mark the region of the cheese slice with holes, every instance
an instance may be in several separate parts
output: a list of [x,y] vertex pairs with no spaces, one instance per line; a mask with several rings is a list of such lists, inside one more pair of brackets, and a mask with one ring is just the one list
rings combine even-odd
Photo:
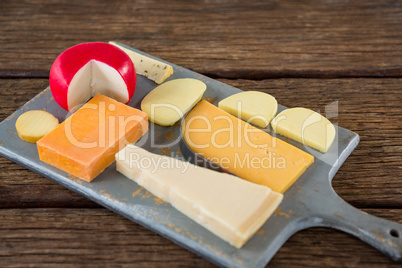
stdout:
[[159,84],[166,80],[169,76],[173,74],[173,67],[165,63],[135,52],[117,44],[111,40],[109,43],[117,47],[126,52],[133,62],[135,67],[136,73],[146,77],[151,80]]
[[143,187],[156,196],[170,203],[175,208],[219,237],[237,248],[242,247],[250,238],[265,222],[278,206],[284,195],[275,192],[267,187],[248,182],[232,175],[220,173],[173,158],[151,153],[134,145],[128,145],[116,155],[116,164],[117,170]]

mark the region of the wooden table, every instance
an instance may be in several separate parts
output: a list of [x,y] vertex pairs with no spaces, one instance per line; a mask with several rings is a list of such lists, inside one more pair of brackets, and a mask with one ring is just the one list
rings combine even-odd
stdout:
[[[115,40],[244,90],[258,90],[270,93],[282,104],[288,107],[300,106],[323,111],[328,104],[338,101],[339,112],[331,121],[360,135],[361,143],[332,180],[335,191],[349,203],[367,212],[394,221],[402,223],[402,4],[389,1],[247,1],[240,3],[222,1],[187,2],[183,1],[61,1],[27,0],[23,1],[1,0],[0,6],[0,121],[4,119],[19,107],[47,87],[49,70],[53,61],[64,49],[81,42]],[[156,234],[4,158],[0,158],[0,266],[26,267],[30,264],[41,267],[72,266],[80,264],[84,266],[187,267],[209,267],[213,265]],[[399,266],[358,239],[335,230],[316,228],[297,233],[283,246],[270,263],[270,267],[389,266]]]

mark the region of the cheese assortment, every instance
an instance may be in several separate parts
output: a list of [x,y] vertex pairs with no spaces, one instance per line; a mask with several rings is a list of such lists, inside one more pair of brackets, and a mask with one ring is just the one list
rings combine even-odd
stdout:
[[[278,206],[284,195],[272,191],[267,187],[255,184],[225,173],[220,173],[169,157],[151,153],[134,145],[128,145],[116,155],[116,166],[118,171],[145,188],[153,194],[169,203],[178,210],[216,235],[237,248],[242,247],[250,238],[265,222]],[[156,163],[164,163],[165,168]]]
[[[80,179],[90,182],[116,160],[117,170],[158,197],[168,202],[184,214],[236,248],[241,248],[265,222],[279,205],[285,192],[315,160],[313,156],[249,124],[264,128],[270,123],[276,132],[324,152],[328,150],[335,138],[335,128],[326,118],[308,109],[296,108],[283,111],[272,120],[279,108],[275,98],[268,94],[252,91],[235,94],[219,102],[219,108],[201,98],[208,87],[200,80],[188,78],[176,79],[163,83],[173,72],[172,66],[132,51],[114,43],[87,43],[76,45],[60,54],[53,64],[50,73],[50,86],[55,101],[63,108],[74,113],[60,124],[54,116],[43,111],[31,111],[23,114],[15,124],[19,136],[29,142],[36,142],[40,160]],[[172,126],[186,114],[182,127],[182,138],[192,150],[235,175],[216,172],[170,157],[153,154],[132,144],[142,137],[148,130],[148,120],[162,126]],[[159,85],[141,100],[141,111],[125,104],[131,100],[136,87],[136,73],[143,75]]]
[[277,112],[278,106],[276,99],[272,96],[266,93],[255,91],[247,91],[232,95],[222,100],[218,104],[219,108],[231,114],[244,120],[249,123],[257,126],[263,128],[267,127],[270,122]]
[[166,82],[158,86],[145,96],[141,103],[141,110],[148,114],[149,120],[162,126],[170,126],[174,124],[182,118],[202,97],[206,89],[206,85],[200,80],[188,78],[181,79],[177,79]]
[[126,52],[131,59],[134,64],[136,72],[141,75],[146,77],[158,84],[160,84],[166,80],[170,76],[173,74],[173,69],[170,65],[163,62],[159,61],[125,48],[112,41],[108,42]]
[[102,95],[97,95],[78,110],[51,132],[38,141],[37,144],[40,160],[83,180],[90,182],[107,167],[114,162],[114,155],[127,144],[136,142],[148,129],[148,119],[145,113]]
[[262,185],[266,186],[277,192],[284,193],[314,161],[314,157],[303,151],[235,117],[204,100],[198,103],[186,117],[183,122],[182,131],[183,138],[189,147],[195,152],[243,179]]
[[328,151],[334,140],[336,131],[334,125],[326,118],[318,113],[306,108],[291,108],[283,111],[276,116],[271,123],[273,129],[277,133],[297,141],[320,151],[324,153]]

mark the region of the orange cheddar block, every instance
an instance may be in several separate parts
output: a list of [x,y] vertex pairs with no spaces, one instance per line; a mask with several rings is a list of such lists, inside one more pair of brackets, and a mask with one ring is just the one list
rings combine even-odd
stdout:
[[314,161],[314,157],[307,153],[235,117],[204,100],[201,100],[186,117],[183,123],[183,137],[188,146],[195,152],[243,179],[262,185],[264,185],[279,193],[284,193],[301,175]]
[[133,108],[102,95],[98,94],[68,118],[56,128],[37,142],[40,160],[83,180],[90,182],[106,168],[114,162],[116,153],[128,144],[135,142],[148,131],[148,118],[145,113],[137,109]]

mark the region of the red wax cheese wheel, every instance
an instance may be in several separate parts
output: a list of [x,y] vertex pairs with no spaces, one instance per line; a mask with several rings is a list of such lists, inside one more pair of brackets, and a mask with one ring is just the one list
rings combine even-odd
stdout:
[[58,56],[51,67],[49,80],[52,93],[55,100],[59,105],[65,109],[73,112],[98,93],[107,96],[123,103],[128,103],[131,99],[134,93],[136,85],[136,74],[133,63],[127,54],[120,49],[110,44],[99,42],[85,43],[76,45],[66,50]]

